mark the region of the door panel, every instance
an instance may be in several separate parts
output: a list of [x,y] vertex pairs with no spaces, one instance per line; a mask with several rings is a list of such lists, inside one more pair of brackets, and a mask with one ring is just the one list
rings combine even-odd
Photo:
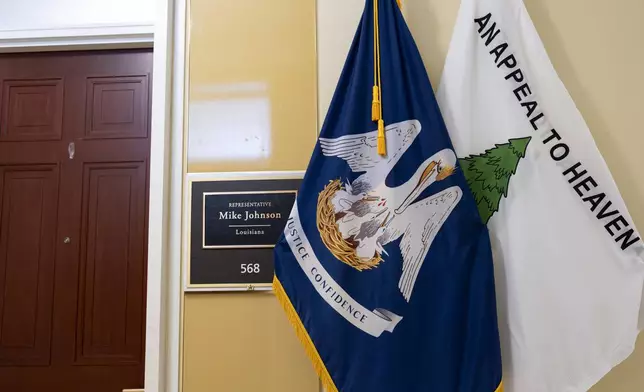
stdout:
[[83,190],[81,257],[81,266],[77,363],[107,364],[140,363],[143,339],[144,276],[145,254],[145,186],[146,168],[143,162],[128,163],[92,163],[84,165]]
[[49,392],[115,392],[143,387],[144,371],[148,179],[150,145],[149,134],[150,86],[152,55],[150,50],[75,52],[0,55],[0,391]]
[[27,366],[48,365],[50,359],[51,321],[53,302],[54,245],[58,191],[58,167],[53,166],[0,166],[0,366]]
[[94,78],[89,78],[87,82],[87,116],[85,137],[90,138],[120,138],[147,137],[147,113],[146,108],[148,104],[148,76],[131,76],[129,77]]
[[62,137],[63,79],[46,79],[42,80],[4,80],[2,91],[2,122],[0,128],[0,140],[10,141],[58,140]]

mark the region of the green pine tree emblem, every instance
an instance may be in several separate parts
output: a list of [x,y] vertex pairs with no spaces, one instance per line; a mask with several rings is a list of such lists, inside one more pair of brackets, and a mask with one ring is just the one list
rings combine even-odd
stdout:
[[526,151],[531,137],[511,139],[506,144],[497,144],[495,148],[489,149],[483,154],[470,156],[466,158],[458,159],[470,189],[474,196],[483,222],[487,224],[489,220],[499,208],[502,197],[507,197],[509,184],[511,176],[515,174],[520,160],[525,157]]

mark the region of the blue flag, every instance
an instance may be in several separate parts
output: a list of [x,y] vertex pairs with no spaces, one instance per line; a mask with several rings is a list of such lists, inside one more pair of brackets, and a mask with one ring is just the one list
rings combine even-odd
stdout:
[[368,0],[330,108],[285,231],[276,246],[274,290],[329,392],[497,392],[502,390],[500,350],[496,311],[492,257],[488,234],[455,155],[418,50],[395,0]]

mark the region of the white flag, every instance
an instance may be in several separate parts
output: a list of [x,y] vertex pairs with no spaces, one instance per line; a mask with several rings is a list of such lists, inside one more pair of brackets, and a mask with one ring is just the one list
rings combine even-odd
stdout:
[[585,392],[632,352],[638,332],[638,317],[644,280],[644,246],[610,173],[582,117],[554,69],[522,1],[518,0],[463,0],[438,93],[438,100],[461,164],[484,219],[488,220],[494,251],[505,386],[507,392]]

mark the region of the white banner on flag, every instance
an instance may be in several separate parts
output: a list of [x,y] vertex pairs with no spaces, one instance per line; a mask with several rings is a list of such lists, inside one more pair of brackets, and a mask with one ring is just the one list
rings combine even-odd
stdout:
[[285,229],[285,237],[294,256],[307,277],[318,293],[334,310],[359,329],[375,337],[379,337],[384,331],[392,332],[402,317],[384,309],[377,309],[370,311],[355,300],[335,281],[322,265],[316,256],[301,225],[297,203],[295,203]]

